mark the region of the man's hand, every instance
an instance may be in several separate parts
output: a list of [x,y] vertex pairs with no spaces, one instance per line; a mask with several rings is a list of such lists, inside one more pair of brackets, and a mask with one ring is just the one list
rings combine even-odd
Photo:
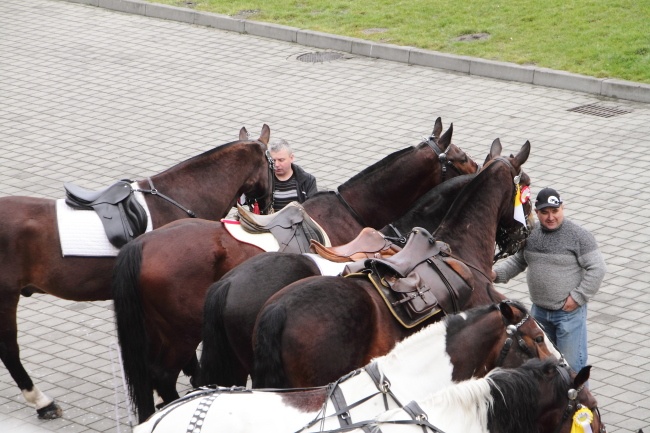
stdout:
[[569,295],[566,300],[562,310],[568,312],[574,311],[576,309],[580,306],[572,297],[573,296]]

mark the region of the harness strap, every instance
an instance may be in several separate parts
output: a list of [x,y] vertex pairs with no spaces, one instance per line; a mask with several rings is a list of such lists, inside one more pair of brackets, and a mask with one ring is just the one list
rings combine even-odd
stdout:
[[511,347],[513,342],[512,338],[507,338],[504,343],[504,345],[501,350],[498,358],[496,362],[496,366],[501,366]]
[[351,424],[350,413],[349,415],[347,404],[341,388],[337,384],[332,391],[331,396],[331,400],[337,413],[340,425],[343,427]]
[[164,199],[184,211],[188,216],[192,218],[196,218],[196,214],[191,210],[184,207],[174,200],[167,196],[159,192],[154,186],[151,178],[147,178],[150,188],[149,190],[135,189],[135,191],[150,194],[154,196],[158,196]]
[[336,196],[339,200],[350,213],[354,218],[361,226],[362,227],[367,227],[367,225],[361,217],[349,204],[343,197],[340,193],[338,188],[334,192]]
[[382,393],[385,409],[385,410],[389,410],[388,403],[388,394],[392,398],[395,403],[400,407],[404,407],[401,403],[397,398],[392,392],[390,383],[388,379],[384,376],[383,376],[379,370],[377,362],[373,362],[364,368],[365,370],[370,377],[373,381],[378,389]]

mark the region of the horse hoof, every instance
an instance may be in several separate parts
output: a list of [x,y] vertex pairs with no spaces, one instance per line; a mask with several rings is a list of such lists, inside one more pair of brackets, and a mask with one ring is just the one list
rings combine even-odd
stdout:
[[40,419],[55,419],[61,417],[63,412],[61,408],[53,401],[49,405],[37,410],[39,420]]

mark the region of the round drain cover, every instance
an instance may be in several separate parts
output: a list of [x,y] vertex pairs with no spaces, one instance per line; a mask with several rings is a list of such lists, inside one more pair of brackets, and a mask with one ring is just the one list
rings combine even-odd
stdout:
[[333,61],[343,57],[343,54],[334,52],[311,52],[313,53],[308,53],[297,56],[297,60],[304,62],[309,62],[313,63]]

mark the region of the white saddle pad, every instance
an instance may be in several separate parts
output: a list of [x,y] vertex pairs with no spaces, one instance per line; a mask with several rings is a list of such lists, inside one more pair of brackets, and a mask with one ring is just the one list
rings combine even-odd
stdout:
[[353,263],[349,262],[342,263],[330,261],[317,254],[309,253],[302,254],[306,256],[314,261],[321,271],[321,275],[326,276],[336,276],[340,274],[348,263]]
[[222,219],[221,222],[230,234],[239,241],[245,243],[255,246],[267,252],[278,252],[280,247],[276,238],[270,233],[255,233],[255,234],[247,232],[242,228],[240,222],[234,220]]
[[[102,223],[97,213],[91,210],[81,210],[70,207],[65,203],[65,199],[58,199],[56,203],[57,222],[63,256],[83,256],[92,257],[117,256],[119,249],[110,243],[106,234]],[[136,199],[144,208],[147,214],[147,232],[153,230],[150,213],[142,193],[134,192]]]

